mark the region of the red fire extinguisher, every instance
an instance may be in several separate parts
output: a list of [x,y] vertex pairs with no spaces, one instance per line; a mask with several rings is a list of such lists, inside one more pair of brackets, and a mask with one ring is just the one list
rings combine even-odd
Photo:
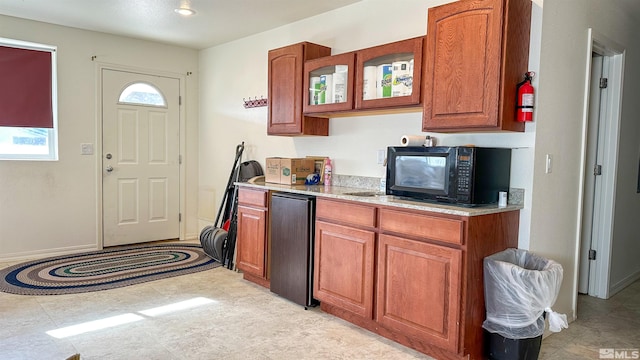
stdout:
[[517,103],[516,108],[517,112],[516,117],[517,121],[524,122],[533,120],[534,91],[532,84],[531,86],[531,81],[535,74],[534,72],[526,72],[525,75],[525,79],[517,85]]

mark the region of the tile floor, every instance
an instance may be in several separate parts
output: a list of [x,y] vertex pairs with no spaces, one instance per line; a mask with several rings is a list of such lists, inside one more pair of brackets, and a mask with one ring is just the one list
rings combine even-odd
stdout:
[[[222,268],[111,290],[83,294],[52,296],[24,296],[0,293],[0,359],[62,360],[75,353],[80,353],[83,360],[128,359],[242,359],[432,359],[426,356],[315,309],[307,310],[241,278],[241,274]],[[607,301],[581,296],[579,302],[579,319],[562,332],[546,338],[542,343],[541,359],[599,359],[599,348],[640,348],[640,281]],[[143,320],[106,329],[58,339],[46,334],[49,330],[123,314],[136,314]],[[140,311],[189,299],[202,296],[214,301],[202,306],[153,317],[144,315]],[[0,262],[0,269],[11,264]]]
[[611,348],[618,353],[615,358],[640,359],[640,280],[631,285],[607,300],[581,295],[578,300],[578,319],[569,324],[569,328],[544,339],[541,348],[541,359],[557,360],[600,359],[600,352]]

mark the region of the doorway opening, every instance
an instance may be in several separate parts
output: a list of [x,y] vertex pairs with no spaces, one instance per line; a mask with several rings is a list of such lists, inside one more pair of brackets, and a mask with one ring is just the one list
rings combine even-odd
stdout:
[[578,279],[576,295],[580,293],[604,299],[608,298],[615,293],[610,287],[610,272],[614,211],[615,189],[615,178],[617,170],[617,155],[621,107],[624,58],[624,49],[614,42],[589,30],[589,56],[587,64],[587,79],[585,95],[585,112],[583,136],[582,183],[582,213],[579,231],[580,237],[578,267]]

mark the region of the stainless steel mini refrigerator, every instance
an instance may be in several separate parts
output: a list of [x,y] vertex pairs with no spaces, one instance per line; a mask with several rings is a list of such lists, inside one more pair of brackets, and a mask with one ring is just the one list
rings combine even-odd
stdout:
[[315,197],[289,193],[274,193],[271,198],[270,213],[271,248],[270,287],[271,291],[283,297],[306,307],[315,305],[312,292],[313,284],[313,262],[315,207]]

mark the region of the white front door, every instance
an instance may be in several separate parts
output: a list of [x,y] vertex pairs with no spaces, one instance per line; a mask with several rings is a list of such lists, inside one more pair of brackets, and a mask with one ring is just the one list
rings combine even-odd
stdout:
[[179,128],[179,106],[180,84],[179,79],[102,68],[102,115],[103,137],[102,141],[103,207],[103,246],[110,246],[179,238]]

